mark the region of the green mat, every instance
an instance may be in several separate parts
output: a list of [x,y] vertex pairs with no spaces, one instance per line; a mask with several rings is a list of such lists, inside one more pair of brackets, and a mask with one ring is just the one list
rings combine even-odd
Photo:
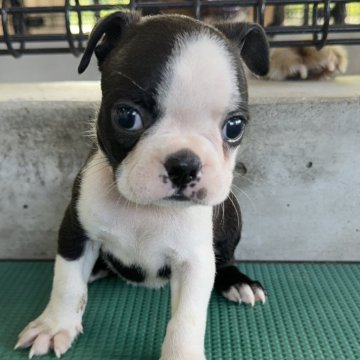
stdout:
[[[207,359],[242,359],[251,360],[272,359],[276,360],[285,359],[360,359],[360,264],[254,264],[246,263],[239,265],[241,269],[250,276],[260,280],[268,290],[269,298],[265,306],[258,305],[254,307],[233,304],[214,293],[209,306],[206,340]],[[115,278],[108,278],[91,284],[89,288],[89,301],[84,317],[84,335],[80,336],[69,352],[64,355],[64,359],[96,359],[143,360],[158,359],[169,315],[169,288],[154,290],[130,286]],[[51,286],[53,264],[49,262],[0,262],[0,359],[27,359],[28,350],[13,351],[19,331],[42,311],[47,302]],[[42,359],[55,359],[52,354]]]

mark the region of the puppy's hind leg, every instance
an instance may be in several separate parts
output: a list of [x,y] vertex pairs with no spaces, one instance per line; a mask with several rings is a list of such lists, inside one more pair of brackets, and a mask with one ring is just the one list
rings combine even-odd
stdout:
[[266,291],[259,282],[251,279],[246,275],[240,272],[238,268],[234,265],[235,260],[234,255],[235,249],[240,240],[242,223],[240,207],[235,196],[231,192],[227,199],[221,204],[214,208],[213,216],[214,230],[214,239],[216,262],[216,273],[214,287],[218,291],[227,299],[234,302],[254,305],[257,300],[264,304],[266,300]]

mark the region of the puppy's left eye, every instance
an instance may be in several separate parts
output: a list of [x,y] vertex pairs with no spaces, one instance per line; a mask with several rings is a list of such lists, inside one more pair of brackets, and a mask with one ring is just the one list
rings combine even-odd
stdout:
[[141,116],[138,111],[130,107],[124,106],[120,106],[122,107],[115,108],[112,115],[114,123],[118,126],[129,131],[134,131],[139,130],[143,128],[143,122]]
[[223,137],[227,142],[232,143],[236,142],[236,141],[240,140],[243,135],[245,128],[245,119],[239,116],[238,116],[228,119],[225,123],[222,132],[223,133]]

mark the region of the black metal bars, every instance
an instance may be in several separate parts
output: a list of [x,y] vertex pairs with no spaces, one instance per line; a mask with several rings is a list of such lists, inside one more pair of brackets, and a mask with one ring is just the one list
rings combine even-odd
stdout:
[[[146,1],[130,0],[126,5],[121,5],[122,8],[141,10],[145,13],[182,11],[197,18],[202,18],[205,13],[211,15],[212,11],[226,11],[238,12],[244,9],[251,9],[253,18],[264,27],[270,39],[270,45],[274,47],[303,46],[315,46],[320,49],[326,44],[331,45],[338,44],[351,45],[360,44],[360,22],[349,24],[345,22],[346,4],[353,3],[358,3],[360,8],[360,1],[338,0],[334,1],[328,0],[186,0],[182,1],[172,0]],[[1,18],[2,36],[0,30],[0,55],[10,55],[18,57],[24,54],[40,54],[71,53],[77,57],[81,54],[88,36],[84,30],[84,20],[85,14],[93,14],[93,20],[90,27],[94,24],[100,13],[105,10],[109,11],[118,9],[120,5],[105,4],[95,0],[87,1],[87,5],[82,4],[79,0],[64,0],[64,6],[44,6],[30,7],[22,6],[22,0],[1,0]],[[27,20],[35,16],[42,17],[51,15],[59,17],[61,25],[57,32],[34,33],[28,29]],[[273,16],[274,21],[265,23],[266,11],[272,10],[275,15],[283,14],[285,7],[303,5],[303,23],[299,25],[288,24],[274,19],[282,16]],[[336,14],[334,10],[340,10]]]

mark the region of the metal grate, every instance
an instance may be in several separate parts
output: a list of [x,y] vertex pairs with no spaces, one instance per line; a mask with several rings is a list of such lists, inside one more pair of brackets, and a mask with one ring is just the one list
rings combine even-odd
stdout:
[[265,29],[270,39],[270,46],[275,47],[302,46],[315,46],[321,49],[325,44],[332,45],[336,44],[351,45],[360,44],[360,1],[336,0],[228,0],[128,0],[112,1],[90,0],[55,0],[51,1],[19,0],[2,0],[0,39],[0,55],[10,55],[18,57],[24,54],[40,54],[71,53],[76,56],[81,54],[91,29],[94,25],[98,18],[120,8],[141,10],[144,14],[167,13],[180,13],[190,15],[200,19],[219,18],[247,20],[252,20],[261,24]]

